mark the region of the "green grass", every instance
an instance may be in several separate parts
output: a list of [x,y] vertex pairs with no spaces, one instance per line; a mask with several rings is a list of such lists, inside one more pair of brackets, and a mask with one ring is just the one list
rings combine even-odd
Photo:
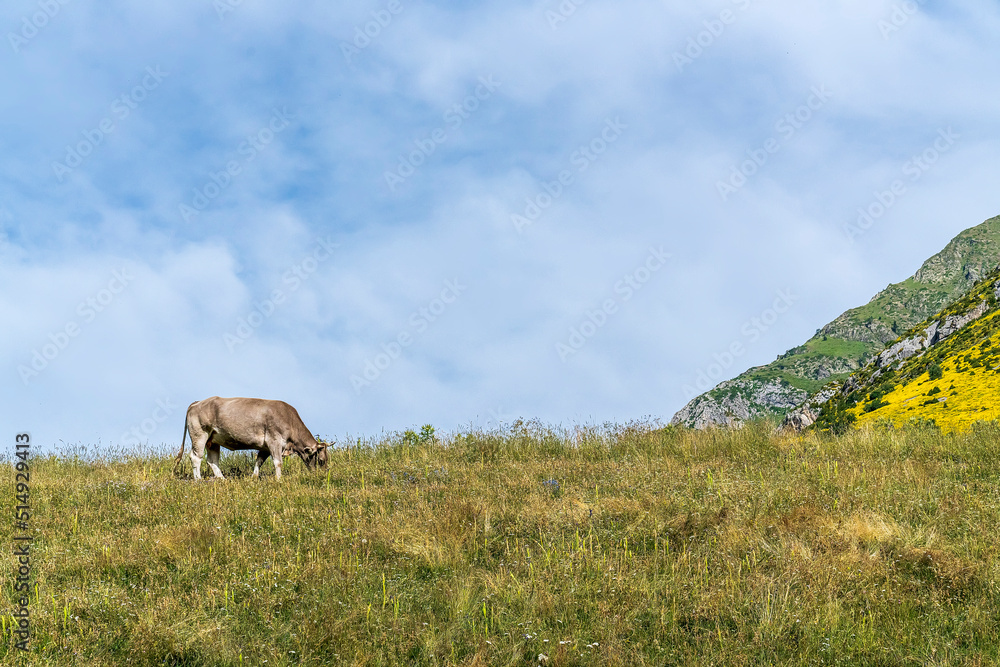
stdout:
[[[988,425],[962,436],[946,436],[934,429],[858,430],[841,437],[776,435],[766,426],[699,432],[632,425],[563,433],[535,424],[518,423],[502,432],[471,432],[428,443],[392,436],[379,444],[332,451],[328,473],[311,474],[289,458],[283,480],[249,478],[247,459],[224,458],[225,482],[174,478],[171,459],[151,455],[89,461],[50,457],[32,461],[33,560],[38,586],[31,607],[35,631],[29,656],[18,657],[9,638],[11,617],[3,617],[0,658],[5,664],[106,665],[532,665],[545,653],[549,665],[924,665],[993,664],[999,659],[1000,485],[999,428]],[[13,471],[7,466],[3,482],[5,498],[13,499]],[[4,584],[6,614],[14,607],[10,575]],[[9,520],[0,530],[11,544]]]
[[805,356],[822,356],[840,358],[856,359],[872,352],[873,348],[872,344],[858,341],[850,341],[829,337],[825,340],[821,337],[815,337],[806,343]]
[[[820,380],[799,376],[789,370],[781,368],[779,364],[773,363],[771,364],[753,369],[743,375],[746,379],[759,381],[766,384],[776,379],[784,382],[797,389],[803,390],[810,394],[814,394],[831,382],[849,377],[850,373],[833,374]],[[776,410],[775,412],[783,415],[787,410]],[[720,390],[711,390],[715,392]]]
[[870,320],[880,320],[889,324],[898,316],[907,322],[912,320],[924,302],[936,303],[943,305],[960,294],[968,287],[957,278],[944,286],[930,286],[918,282],[911,278],[888,286],[883,294],[864,305],[847,311],[855,323]]
[[[760,382],[766,384],[776,380],[812,395],[816,393],[831,382],[843,380],[850,376],[849,372],[832,374],[820,379],[808,377],[803,369],[807,367],[807,362],[828,359],[832,362],[840,358],[856,359],[869,355],[876,349],[874,345],[867,343],[830,338],[815,337],[802,346],[794,348],[774,362],[766,365],[753,368],[740,375],[737,379]],[[733,398],[742,394],[749,400],[753,390],[742,387],[729,386],[710,390],[706,393],[718,401],[726,397]],[[770,407],[772,415],[783,416],[788,410]]]

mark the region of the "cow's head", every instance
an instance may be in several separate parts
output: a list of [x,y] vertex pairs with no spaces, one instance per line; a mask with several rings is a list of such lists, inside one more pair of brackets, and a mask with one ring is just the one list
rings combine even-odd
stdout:
[[315,465],[318,468],[325,468],[327,464],[328,460],[327,448],[329,444],[321,440],[317,440],[315,446],[309,447],[304,450],[297,452],[302,460],[305,464],[308,470],[312,470]]

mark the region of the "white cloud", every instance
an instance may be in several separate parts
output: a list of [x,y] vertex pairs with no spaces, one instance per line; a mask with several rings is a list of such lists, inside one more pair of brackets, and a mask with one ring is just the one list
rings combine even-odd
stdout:
[[[958,231],[995,214],[996,148],[995,51],[996,6],[988,2],[922,9],[885,38],[878,27],[898,3],[889,0],[778,7],[758,2],[649,3],[590,0],[553,30],[546,14],[559,3],[407,4],[349,64],[340,47],[386,3],[264,5],[245,2],[222,19],[204,2],[114,3],[100,8],[70,5],[20,53],[3,54],[0,147],[6,157],[0,181],[0,276],[9,287],[0,296],[7,332],[0,352],[8,377],[4,400],[41,442],[117,440],[167,397],[179,405],[213,394],[278,397],[297,405],[312,430],[330,435],[369,433],[429,422],[446,429],[497,413],[562,421],[669,417],[684,402],[682,387],[785,288],[800,296],[794,308],[755,342],[729,375],[793,347],[843,310],[866,301],[887,283],[905,278]],[[962,137],[864,236],[849,244],[842,227],[949,125]],[[644,257],[649,247],[663,245],[673,260],[563,364],[555,349]],[[62,184],[51,164],[109,113],[111,103],[157,64],[170,74]],[[77,304],[101,291],[121,265],[130,267],[136,279],[25,387],[16,370],[78,314]],[[716,183],[771,137],[818,85],[833,96],[733,195],[723,202]],[[183,221],[177,210],[233,159],[242,169],[193,221]],[[413,341],[359,396],[349,379],[403,332]],[[448,135],[394,191],[384,176],[437,127]],[[574,178],[521,234],[510,219],[566,169]],[[240,151],[241,142],[266,126],[273,109],[289,106],[296,118],[250,161]],[[491,75],[502,85],[457,127],[448,126],[445,113]],[[607,119],[620,118],[629,127],[581,172],[573,153],[599,137]],[[468,288],[420,333],[410,320],[456,278]],[[285,298],[231,353],[223,339],[279,289]],[[311,256],[319,237],[340,245],[299,283],[285,278]],[[147,437],[176,443],[182,420],[178,413]],[[681,69],[674,60],[693,40],[703,41],[702,52]],[[15,28],[31,2],[4,9],[0,23]],[[723,9],[734,19],[715,35]]]

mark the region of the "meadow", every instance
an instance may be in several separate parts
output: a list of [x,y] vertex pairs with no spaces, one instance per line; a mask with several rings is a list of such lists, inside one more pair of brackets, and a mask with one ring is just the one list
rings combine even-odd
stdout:
[[[251,479],[248,457],[223,457],[224,481],[192,481],[190,462],[175,476],[172,457],[153,453],[47,456],[31,460],[34,589],[30,600],[34,635],[27,655],[13,649],[11,609],[16,605],[11,576],[4,583],[2,664],[107,665],[982,665],[1000,662],[1000,495],[999,426],[985,423],[964,434],[943,434],[933,427],[863,428],[839,436],[778,434],[766,423],[702,432],[637,424],[565,430],[520,421],[495,431],[470,430],[446,436],[399,434],[331,450],[329,470],[312,474],[290,457],[279,483],[269,462],[262,479]],[[7,464],[0,487],[13,508],[14,472]],[[11,545],[13,522],[3,521],[0,534]]]

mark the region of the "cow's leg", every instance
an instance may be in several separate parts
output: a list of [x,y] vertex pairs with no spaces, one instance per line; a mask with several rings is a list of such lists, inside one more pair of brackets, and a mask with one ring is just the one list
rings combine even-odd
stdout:
[[280,441],[276,436],[270,436],[266,438],[265,443],[275,466],[275,474],[276,480],[280,480],[281,476],[281,467],[283,459],[283,451],[284,443]]
[[206,445],[210,439],[210,435],[198,429],[189,429],[191,440],[191,448],[190,457],[192,462],[194,479],[201,479],[200,467],[203,456],[204,457]]
[[258,451],[254,471],[252,476],[256,478],[259,477],[260,467],[265,463],[267,459],[270,455],[270,453],[267,449],[263,449]]
[[224,477],[219,466],[220,456],[220,447],[217,445],[211,445],[210,443],[207,455],[208,464],[216,478],[224,479]]

